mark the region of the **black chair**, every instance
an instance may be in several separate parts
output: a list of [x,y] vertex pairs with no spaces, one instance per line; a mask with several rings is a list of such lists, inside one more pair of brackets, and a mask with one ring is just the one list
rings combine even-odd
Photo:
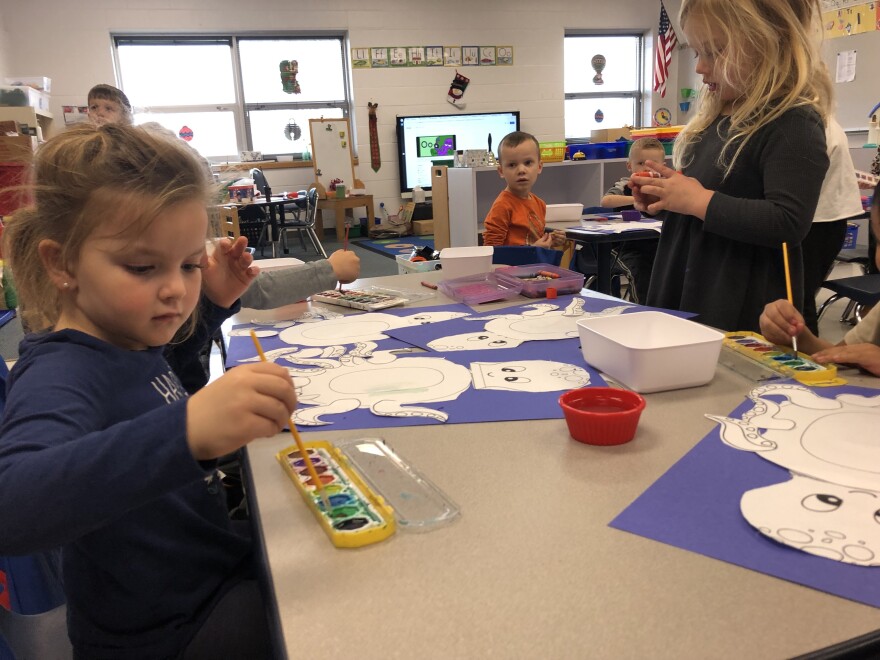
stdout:
[[287,204],[282,210],[282,217],[279,232],[279,238],[284,254],[290,253],[287,241],[288,233],[297,231],[304,251],[306,247],[303,235],[308,236],[315,250],[326,259],[327,255],[315,230],[315,226],[318,207],[317,188],[311,188],[303,201],[299,198],[293,200],[296,204],[289,220],[286,214]]
[[848,298],[849,302],[839,321],[854,324],[861,321],[863,308],[872,306],[880,302],[880,274],[875,273],[864,275],[823,281],[822,287],[834,293],[822,303],[818,310],[819,320],[829,305],[842,298]]

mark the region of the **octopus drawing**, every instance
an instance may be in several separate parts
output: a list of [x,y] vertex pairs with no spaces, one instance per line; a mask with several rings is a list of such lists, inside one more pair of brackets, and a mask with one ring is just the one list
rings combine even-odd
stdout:
[[427,342],[427,348],[439,352],[511,348],[516,347],[527,341],[543,341],[576,338],[578,334],[577,319],[604,316],[617,315],[634,306],[630,305],[614,306],[595,312],[584,312],[584,299],[575,297],[563,311],[556,305],[543,303],[530,305],[522,313],[475,317],[467,317],[468,321],[485,322],[484,330],[480,331],[443,337]]
[[292,419],[297,425],[316,426],[330,424],[323,417],[363,408],[380,417],[418,417],[443,422],[448,420],[447,412],[422,405],[455,400],[469,388],[518,392],[556,392],[584,386],[590,383],[590,373],[583,368],[559,362],[539,360],[515,360],[496,362],[472,362],[468,368],[440,357],[420,355],[402,356],[396,351],[375,351],[376,344],[365,342],[344,353],[324,351],[319,354],[313,349],[295,353],[288,352],[280,358],[293,365],[287,369],[293,375],[299,402],[308,405],[297,409]]
[[741,418],[706,415],[721,425],[721,439],[728,445],[739,450],[752,452],[790,471],[791,480],[748,491],[741,498],[740,507],[745,519],[763,534],[780,543],[817,556],[862,566],[880,566],[880,445],[876,431],[880,423],[880,396],[840,394],[833,398],[821,397],[804,386],[792,384],[772,384],[753,389],[748,396],[753,405]]

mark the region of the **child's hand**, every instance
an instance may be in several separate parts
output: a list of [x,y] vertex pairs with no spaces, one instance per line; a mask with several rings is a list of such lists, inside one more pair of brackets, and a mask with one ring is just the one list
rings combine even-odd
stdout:
[[784,299],[779,299],[766,305],[760,317],[759,322],[761,333],[767,340],[775,344],[790,346],[792,338],[797,336],[804,330],[805,326],[803,317],[791,303]]
[[535,247],[550,248],[552,247],[553,241],[552,233],[545,233],[538,239],[534,241],[531,245]]
[[661,175],[660,179],[633,175],[630,180],[630,185],[633,191],[636,209],[655,215],[663,210],[671,211],[694,216],[703,220],[710,200],[714,192],[705,189],[696,179],[686,176],[663,164],[648,160],[644,163],[651,170]]
[[880,346],[868,343],[849,345],[843,344],[824,349],[811,356],[816,362],[822,364],[831,362],[836,363],[856,365],[876,376],[880,376]]
[[566,240],[566,235],[564,230],[555,230],[550,234],[551,238],[552,248],[557,250],[563,248]]
[[240,297],[259,273],[259,267],[253,264],[253,255],[246,251],[247,241],[246,237],[240,237],[233,242],[227,238],[220,239],[211,255],[206,255],[203,261],[202,282],[203,291],[210,301],[222,308],[228,308]]
[[187,405],[187,440],[193,457],[197,460],[207,460],[230,453],[258,437],[269,437],[280,432],[290,423],[289,418],[296,407],[296,395],[290,375],[283,367],[270,363],[259,363],[236,367],[189,398]]
[[353,251],[347,250],[337,250],[331,254],[328,258],[338,281],[343,284],[351,283],[359,277],[360,269],[360,259]]

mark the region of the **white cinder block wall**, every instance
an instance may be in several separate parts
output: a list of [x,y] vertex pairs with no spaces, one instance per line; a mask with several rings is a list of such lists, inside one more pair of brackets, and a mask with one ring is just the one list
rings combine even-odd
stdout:
[[[99,82],[115,82],[109,34],[114,31],[227,33],[275,30],[345,30],[353,47],[425,45],[513,45],[513,67],[460,67],[461,72],[472,79],[464,97],[467,112],[519,109],[523,128],[543,140],[558,140],[564,137],[563,102],[563,36],[566,29],[637,30],[648,34],[652,45],[659,15],[659,0],[541,0],[450,0],[422,3],[403,0],[253,0],[247,3],[230,0],[94,0],[84,5],[66,0],[29,0],[25,8],[16,0],[0,0],[0,75],[44,75],[52,78],[52,106],[55,131],[62,129],[61,105],[85,105],[87,89]],[[352,73],[356,146],[361,162],[356,171],[378,203],[383,200],[392,211],[400,204],[394,116],[459,112],[445,100],[455,69],[443,67],[407,69],[356,69]],[[369,165],[367,102],[378,103],[379,134],[382,165],[377,173]],[[270,182],[276,190],[305,188],[312,181],[312,169],[270,170]],[[663,105],[677,112],[678,66],[688,76],[692,71],[691,58],[677,57]],[[198,71],[157,71],[162,76],[198,76]],[[687,120],[674,114],[674,121]]]

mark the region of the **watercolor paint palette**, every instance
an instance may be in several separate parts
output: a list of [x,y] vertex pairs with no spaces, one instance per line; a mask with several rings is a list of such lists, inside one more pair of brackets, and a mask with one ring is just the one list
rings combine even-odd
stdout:
[[743,331],[726,333],[722,343],[724,347],[753,364],[721,359],[722,363],[755,380],[771,380],[775,378],[792,378],[807,385],[819,386],[838,385],[846,381],[837,377],[837,366],[832,364],[823,365],[815,362],[802,353],[796,353],[790,348],[773,344],[757,333]]
[[367,292],[354,290],[328,290],[311,295],[311,301],[320,302],[369,311],[375,311],[405,304],[407,299],[382,293]]
[[341,452],[328,441],[305,442],[304,446],[328,497],[331,509],[327,511],[319,491],[309,474],[305,458],[295,445],[285,448],[276,455],[279,461],[335,546],[342,548],[359,547],[384,540],[396,532],[396,523],[393,509],[361,479]]

